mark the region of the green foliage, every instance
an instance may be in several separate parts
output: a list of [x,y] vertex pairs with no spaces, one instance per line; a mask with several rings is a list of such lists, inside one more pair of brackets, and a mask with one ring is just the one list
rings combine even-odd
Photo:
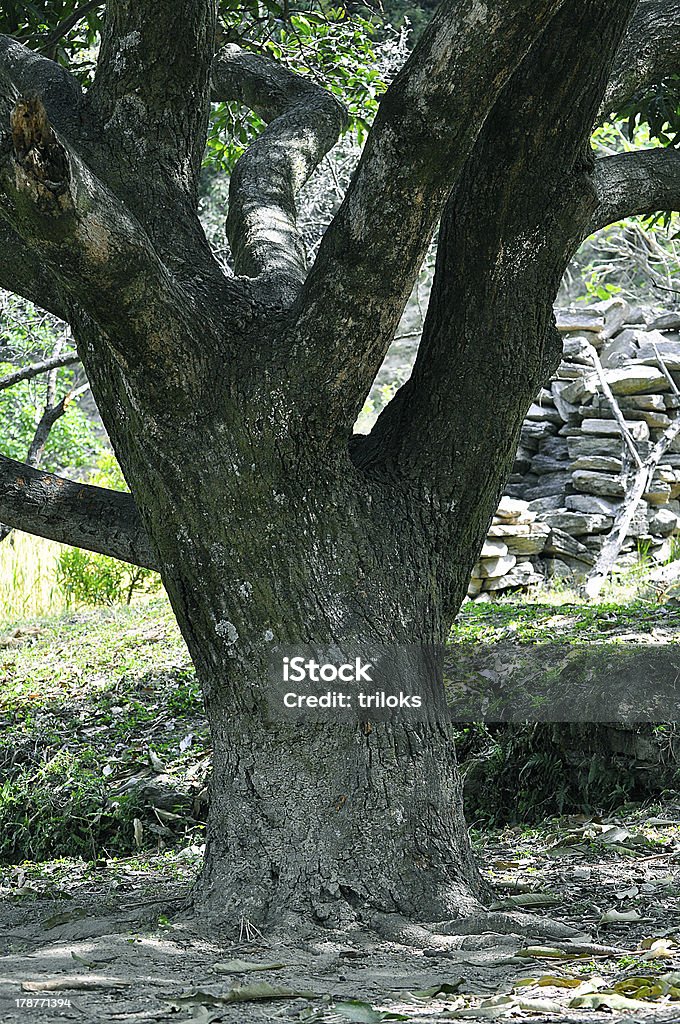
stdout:
[[[2,317],[0,321],[0,378],[22,367],[50,356],[64,330],[64,324],[16,295],[3,294],[2,299]],[[36,428],[44,411],[46,392],[46,375],[41,375],[0,391],[0,437],[3,454],[24,462]],[[42,467],[49,471],[78,471],[90,466],[104,448],[103,440],[80,402],[73,402],[51,430],[42,461]],[[73,367],[62,367],[57,374],[57,398],[61,397],[83,379]]]
[[[350,127],[360,144],[365,136],[369,122],[376,110],[378,98],[387,86],[377,68],[375,45],[379,20],[373,15],[350,13],[343,7],[301,3],[292,11],[286,3],[281,4],[271,0],[251,0],[246,5],[223,0],[220,8],[225,39],[272,57],[300,75],[308,76],[323,85],[346,106],[350,117]],[[230,169],[264,125],[256,114],[230,102],[215,104],[208,137],[205,161],[207,165]]]
[[[190,818],[192,795],[203,788],[204,771],[198,772],[210,746],[200,692],[189,657],[165,599],[147,603],[85,611],[20,627],[0,641],[0,864],[62,856],[92,858],[134,852],[136,844],[133,823],[136,817],[143,823],[143,846],[172,845],[188,830],[200,831],[200,824]],[[146,783],[162,786],[165,795],[177,793],[182,819],[167,826],[160,821]],[[149,745],[164,764],[162,784],[157,778],[161,771],[150,764]],[[193,744],[181,744],[188,732],[193,736]]]
[[[57,562],[57,584],[68,605],[110,605],[124,603],[130,604],[135,596],[157,592],[161,586],[160,575],[149,569],[131,565],[104,555],[92,553],[78,548],[67,548],[59,556]],[[97,486],[124,491],[128,489],[120,467],[113,453],[107,448],[99,453],[94,470],[90,474],[90,482]]]
[[88,79],[93,71],[95,50],[102,24],[104,2],[84,2],[80,0],[31,0],[19,2],[15,0],[4,0],[0,10],[0,33],[12,35],[31,48],[54,60],[70,65],[82,79]]
[[675,74],[634,93],[630,100],[616,113],[618,119],[626,122],[628,138],[632,141],[638,137],[641,130],[646,129],[650,138],[657,140],[664,146],[675,146],[680,144],[680,74]]
[[[123,796],[108,805],[95,758],[81,757],[66,751],[59,751],[40,766],[25,764],[13,772],[13,777],[0,783],[0,863],[12,863],[28,859],[39,861],[57,855],[95,859],[105,847],[107,853],[126,853],[129,849],[132,820],[141,813],[137,796]],[[0,762],[9,761],[14,752],[3,742],[0,746]]]
[[130,604],[136,594],[156,592],[160,586],[160,577],[150,569],[130,565],[104,555],[88,552],[78,548],[68,548],[61,553],[57,561],[57,583],[68,605],[109,605],[123,602]]
[[[0,434],[3,454],[20,461],[25,461],[28,449],[43,411],[45,381],[42,377],[20,383],[0,393]],[[104,445],[95,431],[91,420],[78,402],[73,402],[67,413],[55,423],[50,433],[41,467],[51,472],[63,470],[82,470],[90,465]],[[66,366],[60,370],[58,376],[58,392],[60,396],[69,391],[74,379],[74,372]],[[16,364],[0,363],[0,376],[16,370]]]
[[[613,752],[608,746],[608,726],[589,723],[540,723],[532,725],[471,725],[457,731],[455,742],[465,781],[465,802],[467,819],[494,825],[539,821],[550,815],[609,812],[624,805],[644,802],[664,791],[676,792],[680,782],[680,771],[677,762],[659,763],[651,773],[648,766],[640,766],[629,753]],[[640,727],[640,731],[652,734],[652,727]]]
[[[569,266],[558,295],[558,303],[588,302],[619,295],[635,304],[661,305],[666,308],[673,307],[677,279],[680,272],[680,214],[663,211],[649,218],[633,218],[605,227],[586,240]],[[604,126],[594,134],[596,153],[605,156],[613,153],[633,151],[634,147],[627,140],[621,124]]]

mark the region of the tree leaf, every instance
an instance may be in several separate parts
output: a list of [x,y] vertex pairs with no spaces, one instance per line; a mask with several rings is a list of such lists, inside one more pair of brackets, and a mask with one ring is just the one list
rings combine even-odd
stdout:
[[537,978],[532,978],[520,979],[513,984],[516,986],[523,986],[534,985],[542,987],[549,987],[549,986],[568,989],[577,988],[583,983],[584,978],[568,977],[563,977],[552,975],[544,975]]
[[637,910],[623,911],[624,912],[613,909],[604,913],[599,920],[599,924],[624,923],[636,923],[645,919]]
[[404,1021],[409,1019],[405,1015],[376,1010],[368,1003],[358,1000],[346,1000],[334,1004],[332,1009],[334,1013],[344,1019],[362,1024],[378,1024],[378,1022],[391,1020]]
[[246,961],[238,959],[234,959],[228,961],[218,962],[213,965],[213,969],[218,973],[225,974],[233,974],[275,970],[282,969],[288,965],[281,963],[260,963],[252,961]]

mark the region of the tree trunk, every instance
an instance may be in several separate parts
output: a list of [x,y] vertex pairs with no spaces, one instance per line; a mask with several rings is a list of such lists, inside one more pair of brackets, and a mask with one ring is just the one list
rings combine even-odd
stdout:
[[452,737],[445,728],[384,723],[350,725],[270,724],[232,715],[217,702],[212,702],[213,774],[206,857],[196,894],[198,910],[223,924],[236,925],[241,917],[257,925],[289,925],[301,920],[338,927],[357,917],[369,922],[373,912],[399,913],[411,919],[437,921],[471,913],[482,887],[475,873],[465,830]]
[[[424,564],[399,543],[383,544],[380,556],[351,529],[368,510],[355,507],[346,522],[350,495],[336,507],[327,491],[323,510],[305,513],[329,480],[288,490],[283,517],[276,506],[255,514],[244,532],[253,540],[236,568],[233,550],[224,562],[219,538],[202,528],[198,543],[208,559],[194,562],[196,575],[187,581],[183,556],[181,577],[167,580],[177,618],[190,645],[204,689],[213,745],[213,769],[206,859],[195,897],[203,915],[234,926],[243,918],[260,927],[300,919],[336,925],[377,910],[428,920],[446,919],[471,910],[479,885],[468,844],[451,730],[433,715],[422,721],[367,721],[287,721],[271,713],[267,705],[269,661],[275,649],[287,654],[303,643],[371,651],[371,644],[442,641],[443,624]],[[220,505],[231,503],[235,496],[215,491]],[[241,478],[241,488],[262,483]]]
[[[263,393],[246,389],[231,404],[227,422],[188,425],[165,412],[154,416],[150,447],[121,427],[121,417],[109,416],[118,456],[144,510],[160,559],[162,577],[203,687],[214,749],[206,859],[195,894],[202,916],[237,928],[242,917],[259,927],[296,920],[337,924],[378,912],[397,912],[421,920],[439,920],[471,912],[483,887],[472,858],[465,826],[451,729],[433,712],[420,721],[374,720],[291,721],[272,715],[267,702],[269,664],[275,649],[285,654],[303,645],[338,649],[442,644],[450,627],[442,583],[455,563],[456,601],[462,601],[475,553],[462,544],[459,559],[453,558],[451,523],[388,478],[379,483],[357,469],[346,452],[319,450],[285,409],[279,418]],[[110,392],[99,394],[104,407],[116,402]]]

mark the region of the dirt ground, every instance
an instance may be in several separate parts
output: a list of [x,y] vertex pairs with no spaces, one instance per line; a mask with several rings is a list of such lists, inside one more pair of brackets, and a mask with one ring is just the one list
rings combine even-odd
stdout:
[[434,935],[414,946],[384,941],[372,933],[318,933],[294,943],[269,939],[237,921],[233,937],[204,936],[186,924],[181,912],[200,853],[194,848],[140,862],[132,858],[110,864],[60,861],[43,866],[0,869],[0,1021],[52,1020],[138,1022],[250,1022],[289,1020],[329,1022],[403,1020],[424,1023],[452,1019],[530,1019],[538,1021],[680,1021],[680,806],[656,807],[604,820],[571,817],[530,829],[514,829],[474,836],[479,858],[499,897],[492,910],[536,913],[576,928],[579,938],[536,944],[519,935],[490,936],[488,949],[435,948],[454,939]]

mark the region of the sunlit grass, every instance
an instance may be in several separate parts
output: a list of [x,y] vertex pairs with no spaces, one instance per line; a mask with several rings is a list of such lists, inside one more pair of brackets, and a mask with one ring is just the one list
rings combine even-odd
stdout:
[[56,575],[57,559],[64,546],[17,531],[13,531],[0,545],[0,628],[19,621],[63,612],[66,607],[65,597],[58,587]]

